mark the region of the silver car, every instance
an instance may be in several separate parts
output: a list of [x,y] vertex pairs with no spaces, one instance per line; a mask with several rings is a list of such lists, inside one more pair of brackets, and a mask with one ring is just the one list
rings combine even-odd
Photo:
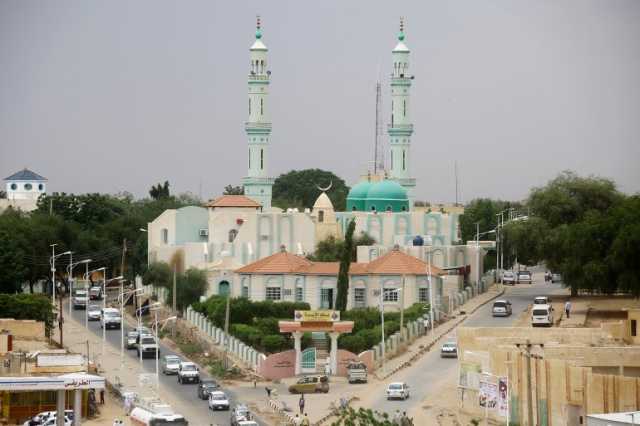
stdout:
[[167,355],[162,358],[162,370],[163,374],[168,375],[173,374],[177,374],[180,367],[180,363],[183,361],[178,356],[174,355]]
[[88,320],[91,321],[99,321],[101,317],[101,307],[94,305],[89,305],[87,312]]

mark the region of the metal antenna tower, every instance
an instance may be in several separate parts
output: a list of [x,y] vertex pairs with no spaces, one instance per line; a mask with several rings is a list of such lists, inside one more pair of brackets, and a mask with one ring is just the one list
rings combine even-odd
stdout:
[[382,172],[384,171],[384,151],[382,141],[382,126],[383,126],[381,114],[381,104],[382,100],[381,87],[381,83],[378,81],[376,85],[376,102],[375,125],[375,141],[374,164],[374,174],[377,175],[379,171]]

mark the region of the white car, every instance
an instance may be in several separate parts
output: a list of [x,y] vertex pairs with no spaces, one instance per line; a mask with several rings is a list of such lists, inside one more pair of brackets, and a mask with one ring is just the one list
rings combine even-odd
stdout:
[[229,410],[230,404],[228,396],[224,392],[220,391],[214,391],[209,394],[208,406],[210,410]]
[[162,360],[162,370],[163,374],[167,375],[172,374],[177,374],[179,370],[182,361],[179,356],[173,355],[165,355]]
[[87,312],[88,320],[91,321],[99,321],[101,318],[101,309],[99,306],[95,305],[89,305]]
[[[34,426],[51,425],[55,426],[56,422],[55,422],[57,415],[57,411],[47,411],[40,413],[28,420],[22,425],[27,426]],[[69,426],[73,424],[73,419],[72,421],[74,415],[73,410],[65,410],[65,426]]]
[[178,383],[182,384],[187,383],[199,383],[200,379],[199,376],[199,372],[198,368],[196,364],[192,362],[181,362],[178,371]]
[[156,341],[155,337],[152,335],[139,335],[137,338],[137,358],[153,357],[154,358],[160,354],[160,350]]
[[407,400],[410,396],[409,391],[409,387],[406,383],[402,382],[396,382],[388,385],[386,392],[386,396],[388,400],[393,399],[400,399]]
[[550,305],[546,304],[544,305],[534,305],[532,309],[532,313],[531,322],[532,326],[544,326],[551,327],[553,324],[553,309]]
[[72,300],[73,300],[73,305],[74,309],[86,309],[88,301],[88,293],[86,290],[82,289],[77,289],[79,290],[75,290]]
[[511,271],[504,271],[502,277],[502,283],[504,284],[508,284],[515,285],[516,281],[516,277],[515,274]]
[[448,341],[443,344],[441,348],[441,358],[457,358],[457,350],[458,350],[456,341]]
[[495,301],[492,308],[492,316],[496,317],[497,316],[510,316],[512,313],[512,308],[511,303],[507,300],[500,299]]
[[101,313],[101,317],[100,318],[101,322],[101,326],[107,329],[112,328],[121,329],[122,319],[119,310],[115,308],[104,308]]

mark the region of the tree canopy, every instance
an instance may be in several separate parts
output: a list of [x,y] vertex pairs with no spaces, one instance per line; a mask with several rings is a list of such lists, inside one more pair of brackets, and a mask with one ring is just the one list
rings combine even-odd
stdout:
[[166,198],[170,196],[170,185],[168,181],[165,181],[164,184],[157,183],[159,184],[152,186],[149,192],[150,197],[154,199]]
[[311,208],[321,192],[318,187],[327,187],[331,182],[331,188],[326,192],[336,211],[343,211],[346,207],[346,199],[349,189],[344,180],[337,176],[332,172],[319,169],[306,169],[304,170],[293,170],[276,178],[273,187],[273,196],[272,205],[282,208]]
[[244,190],[243,186],[238,186],[228,185],[224,187],[223,195],[244,195]]
[[581,177],[571,172],[564,172],[544,186],[533,189],[527,201],[532,216],[526,221],[514,222],[505,227],[505,236],[520,259],[525,259],[530,263],[544,261],[551,270],[562,274],[564,283],[571,287],[573,295],[580,290],[610,294],[621,291],[640,296],[639,268],[637,260],[640,256],[640,199],[638,195],[628,196],[619,192],[612,181],[597,177]]

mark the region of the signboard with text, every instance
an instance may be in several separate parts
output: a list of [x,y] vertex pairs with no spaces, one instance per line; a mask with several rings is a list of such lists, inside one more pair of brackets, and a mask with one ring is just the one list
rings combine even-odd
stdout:
[[296,310],[294,313],[294,321],[311,322],[334,322],[340,320],[340,312],[332,310]]

